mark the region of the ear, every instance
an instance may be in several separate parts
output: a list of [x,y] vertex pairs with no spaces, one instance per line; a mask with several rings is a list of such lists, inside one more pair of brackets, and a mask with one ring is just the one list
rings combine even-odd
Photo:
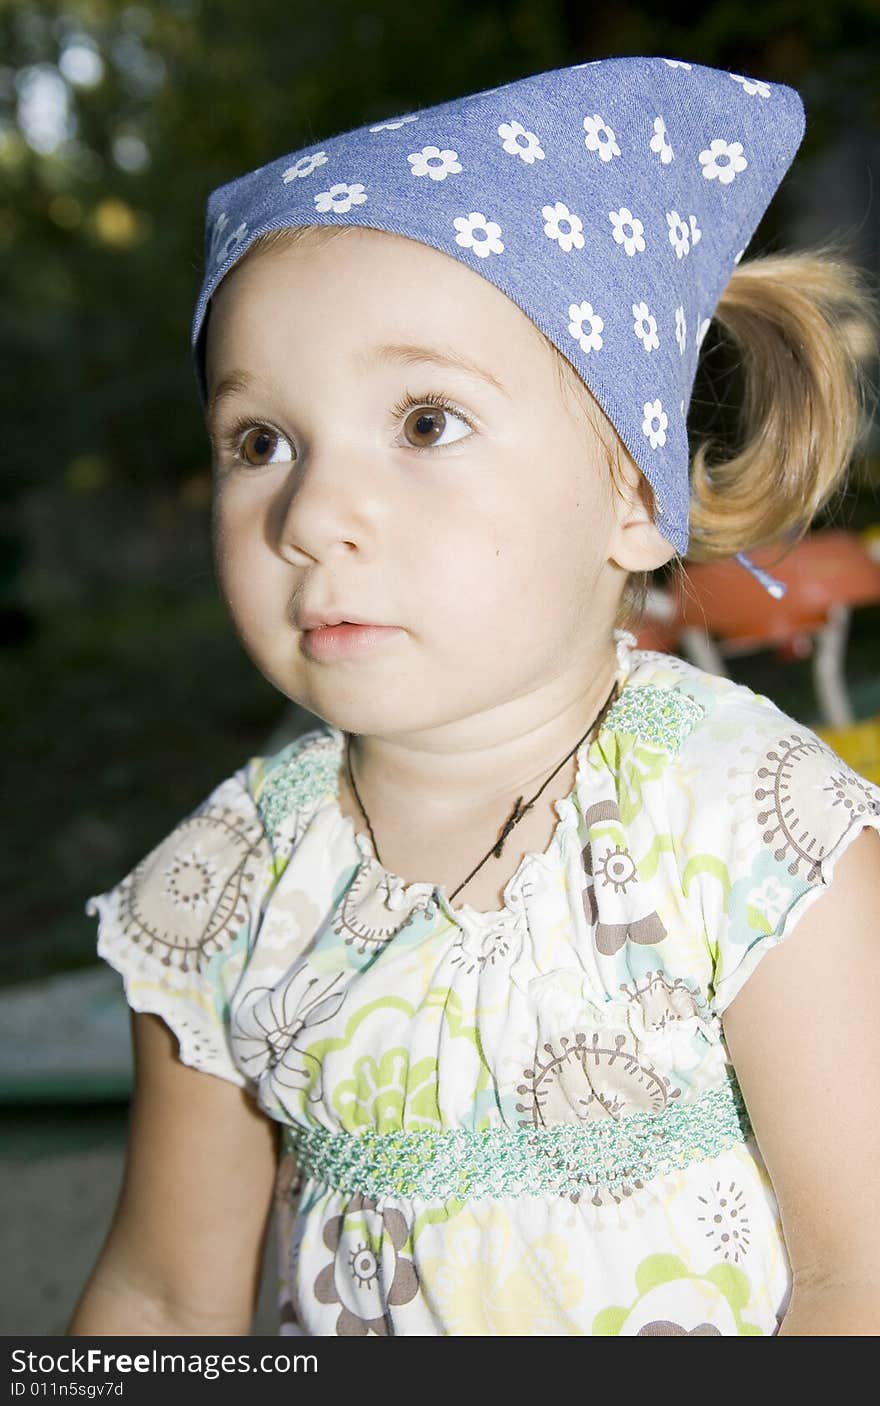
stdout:
[[616,472],[612,477],[615,523],[609,544],[609,559],[628,572],[650,571],[663,565],[675,556],[676,549],[659,531],[654,520],[654,497],[650,484],[630,456],[621,447],[616,457]]

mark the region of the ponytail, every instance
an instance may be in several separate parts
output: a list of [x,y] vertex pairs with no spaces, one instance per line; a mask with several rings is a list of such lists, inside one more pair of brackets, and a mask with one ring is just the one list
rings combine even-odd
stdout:
[[808,530],[813,518],[839,488],[845,487],[849,467],[869,424],[866,365],[877,348],[878,316],[868,279],[857,267],[826,248],[807,253],[768,255],[737,265],[716,307],[715,320],[735,345],[744,377],[740,413],[740,449],[727,459],[716,459],[711,440],[700,445],[692,459],[689,558],[703,562],[787,538],[800,539]]

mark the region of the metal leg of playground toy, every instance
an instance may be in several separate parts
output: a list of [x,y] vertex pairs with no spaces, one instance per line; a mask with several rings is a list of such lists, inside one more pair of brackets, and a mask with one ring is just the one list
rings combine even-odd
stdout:
[[680,635],[680,642],[689,660],[698,667],[720,676],[730,676],[717,642],[703,630],[692,626],[682,628]]
[[837,729],[851,725],[855,720],[846,684],[844,667],[851,612],[849,606],[844,604],[831,604],[828,609],[828,620],[826,626],[816,634],[813,656],[813,677],[816,696],[826,725]]

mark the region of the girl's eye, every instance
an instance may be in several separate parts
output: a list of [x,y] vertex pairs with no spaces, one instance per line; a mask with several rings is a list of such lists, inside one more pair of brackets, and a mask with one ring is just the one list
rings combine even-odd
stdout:
[[[435,447],[446,448],[473,432],[473,425],[464,413],[450,404],[444,395],[429,394],[420,399],[415,398],[407,393],[391,412],[395,418],[405,416],[404,433],[411,438],[409,446],[417,452],[424,452]],[[466,430],[443,442],[440,438],[447,429],[450,417],[464,424]],[[412,443],[412,439],[423,442]]]
[[263,467],[270,463],[285,461],[274,457],[273,446],[280,441],[288,443],[285,437],[267,425],[254,423],[246,420],[237,420],[222,437],[223,447],[232,454],[235,461],[250,467]]
[[[395,422],[405,416],[403,431],[408,441],[407,447],[418,453],[446,448],[473,432],[473,424],[463,412],[452,405],[444,395],[430,393],[421,398],[416,398],[407,393],[391,412]],[[287,460],[278,455],[278,443],[289,445],[286,437],[268,425],[239,418],[219,436],[220,447],[232,457],[233,462],[252,468],[258,468]],[[443,437],[450,428],[450,419],[465,427],[451,439]]]

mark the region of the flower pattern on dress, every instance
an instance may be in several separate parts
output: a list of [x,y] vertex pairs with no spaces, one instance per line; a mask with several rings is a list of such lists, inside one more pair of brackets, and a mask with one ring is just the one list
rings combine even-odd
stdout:
[[644,418],[642,424],[643,433],[648,437],[652,449],[664,446],[666,442],[666,430],[668,426],[668,418],[659,399],[656,399],[652,402],[646,402],[643,407]]
[[324,212],[345,213],[354,206],[365,203],[368,197],[363,183],[348,184],[344,182],[333,184],[329,189],[314,196],[315,211]]
[[282,174],[283,183],[289,183],[295,179],[307,177],[316,169],[328,161],[328,157],[324,151],[305,155],[301,157],[292,165],[286,168]]
[[748,162],[743,153],[743,144],[737,141],[731,142],[719,138],[711,141],[709,147],[698,154],[704,178],[708,180],[718,179],[719,183],[725,185],[730,184],[736,176],[747,168]]
[[657,329],[657,320],[650,312],[647,304],[643,301],[632,305],[632,310],[634,321],[633,325],[635,334],[642,343],[645,351],[650,352],[658,348],[660,344]]
[[412,1300],[418,1291],[418,1276],[412,1261],[400,1253],[410,1234],[403,1213],[394,1208],[380,1209],[376,1200],[356,1194],[347,1201],[339,1215],[327,1220],[323,1234],[324,1245],[334,1254],[331,1262],[322,1269],[314,1284],[314,1295],[321,1304],[342,1306],[335,1325],[337,1336],[389,1336],[390,1324],[385,1307],[404,1305]]
[[617,142],[613,129],[607,125],[599,114],[583,118],[583,127],[586,133],[584,143],[587,149],[597,153],[603,162],[608,163],[614,158],[621,156],[621,150]]
[[703,1225],[705,1237],[714,1253],[738,1264],[746,1259],[750,1247],[752,1235],[748,1210],[748,1202],[740,1186],[734,1181],[724,1182],[716,1180],[706,1194],[697,1197],[702,1209],[697,1216],[697,1223]]
[[583,351],[588,352],[601,349],[603,344],[601,333],[604,327],[604,319],[595,312],[591,303],[583,300],[580,304],[573,304],[568,308],[569,319],[568,330],[577,341]]
[[764,927],[767,932],[773,932],[790,899],[790,890],[772,875],[766,878],[761,885],[749,890],[746,899],[747,905],[754,910],[757,920],[754,925]]
[[234,1003],[230,1018],[230,1043],[239,1065],[249,1078],[255,1081],[267,1078],[261,1096],[264,1102],[270,1093],[275,1107],[285,1109],[290,1106],[290,1093],[308,1088],[321,1073],[309,1053],[296,1046],[297,1037],[334,1017],[345,1000],[346,988],[339,986],[339,976],[323,982],[305,966],[299,966],[278,987],[253,986],[241,1001]]
[[637,867],[628,848],[608,836],[608,831],[620,826],[621,816],[616,803],[608,801],[588,808],[585,818],[588,827],[600,827],[599,833],[591,831],[592,839],[582,848],[581,858],[584,876],[583,907],[587,923],[593,931],[596,948],[602,956],[614,956],[629,942],[645,946],[662,942],[666,936],[666,928],[649,902],[638,877]]
[[501,225],[488,219],[482,212],[471,212],[468,216],[455,217],[453,224],[458,232],[455,237],[455,242],[463,248],[470,249],[480,258],[485,258],[492,254],[501,254],[505,247],[501,239]]
[[[686,1335],[708,1336],[761,1334],[761,1328],[741,1316],[749,1303],[749,1279],[743,1271],[725,1260],[701,1273],[689,1268],[679,1256],[670,1253],[647,1256],[638,1267],[633,1278],[638,1297],[627,1307],[608,1307],[599,1314],[593,1324],[593,1335],[649,1336]],[[667,1314],[674,1304],[676,1317],[659,1316],[656,1309],[666,1307]]]
[[435,181],[444,180],[447,175],[461,172],[463,168],[459,161],[457,152],[449,149],[440,150],[437,146],[425,146],[420,152],[409,154],[407,158],[414,177],[428,176]]
[[643,236],[644,228],[642,221],[634,217],[630,209],[622,206],[618,211],[610,211],[609,216],[612,226],[612,233],[615,242],[623,245],[625,252],[628,256],[633,256],[638,252],[643,252],[646,247],[645,240]]
[[649,144],[650,150],[659,156],[661,164],[668,165],[674,158],[673,149],[669,141],[664,118],[659,115],[654,119],[653,128],[653,134]]
[[500,124],[497,130],[502,140],[503,151],[511,155],[517,155],[526,165],[532,165],[535,161],[544,159],[545,153],[536,134],[528,130],[516,121]]
[[526,1254],[503,1212],[489,1201],[482,1209],[461,1212],[449,1225],[444,1254],[427,1257],[420,1262],[420,1272],[426,1295],[437,1307],[450,1333],[483,1336],[526,1336],[576,1332],[574,1314],[583,1294],[582,1279],[564,1234],[537,1233]]
[[[727,1098],[729,1062],[720,1013],[766,953],[787,937],[804,897],[827,886],[834,859],[865,825],[880,831],[880,789],[857,777],[819,738],[742,685],[671,656],[637,649],[631,634],[615,639],[622,690],[594,740],[579,750],[574,790],[560,805],[556,845],[528,859],[503,913],[479,914],[425,902],[434,885],[398,887],[360,848],[338,805],[345,735],[325,724],[231,776],[111,893],[90,900],[100,913],[99,954],[123,974],[130,1005],[159,1014],[178,1037],[183,1061],[247,1088],[285,1136],[278,1264],[284,1280],[281,1330],[309,1335],[431,1335],[471,1331],[608,1335],[775,1334],[792,1284],[776,1203],[758,1145]],[[304,1146],[296,1174],[287,1151]]]
[[557,200],[554,205],[544,205],[541,212],[544,218],[543,232],[550,238],[556,241],[564,252],[570,252],[573,248],[580,249],[584,247],[583,224],[577,215],[573,214],[563,202]]

